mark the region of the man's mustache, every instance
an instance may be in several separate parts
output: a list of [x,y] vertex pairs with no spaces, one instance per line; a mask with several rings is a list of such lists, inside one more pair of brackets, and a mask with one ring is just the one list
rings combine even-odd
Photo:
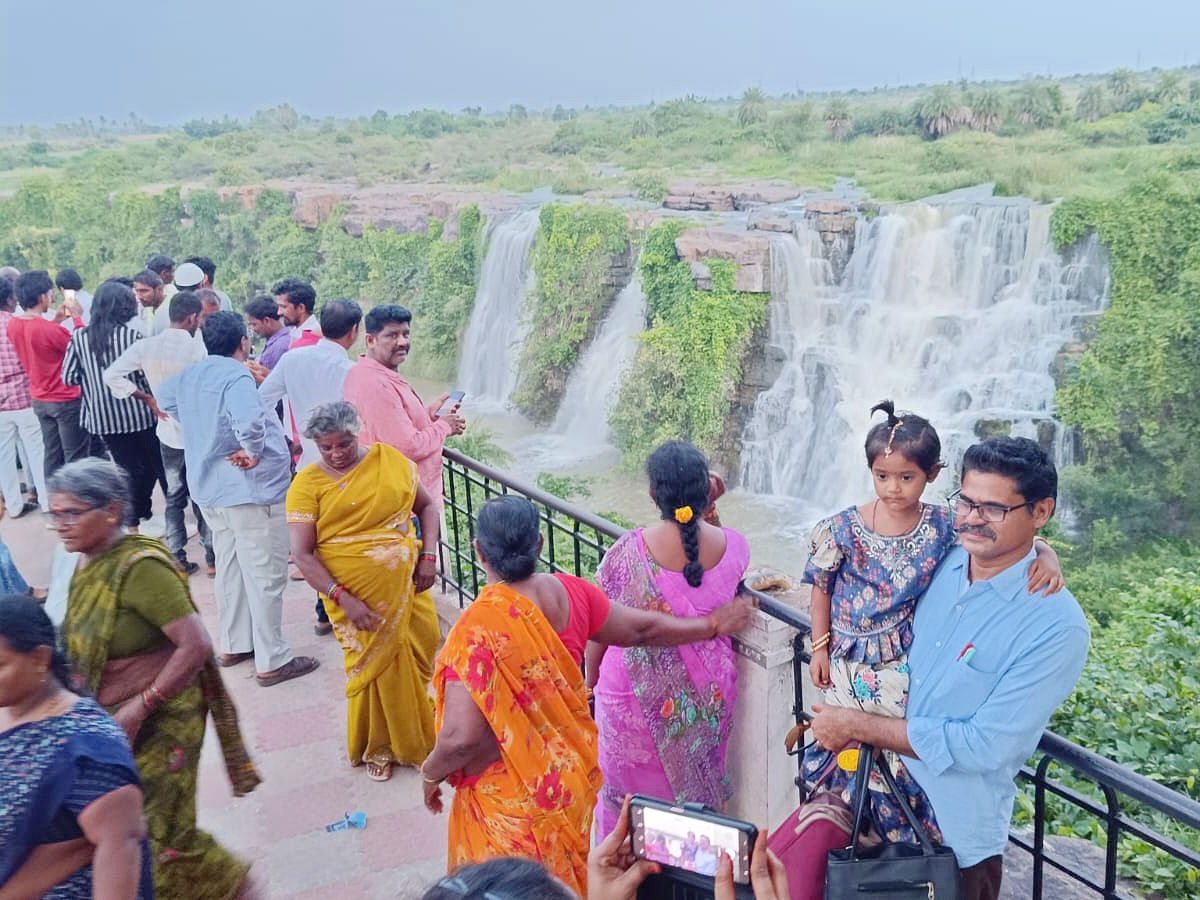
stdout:
[[975,525],[963,524],[956,526],[955,530],[959,535],[966,534],[972,534],[982,536],[995,541],[996,533],[984,525]]

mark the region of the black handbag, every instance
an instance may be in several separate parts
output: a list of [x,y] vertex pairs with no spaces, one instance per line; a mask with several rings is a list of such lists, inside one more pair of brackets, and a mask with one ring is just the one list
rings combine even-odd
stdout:
[[[867,743],[860,746],[854,802],[854,825],[849,848],[829,850],[825,900],[959,900],[963,897],[961,875],[953,850],[944,846],[934,846],[899,789],[886,761]],[[902,813],[920,841],[919,845],[887,843],[868,851],[857,848],[867,801],[872,766],[877,768]]]

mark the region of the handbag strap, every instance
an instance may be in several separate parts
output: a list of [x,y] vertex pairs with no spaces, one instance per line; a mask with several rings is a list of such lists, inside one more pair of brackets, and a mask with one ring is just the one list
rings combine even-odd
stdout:
[[898,787],[888,764],[881,756],[877,757],[875,749],[872,745],[863,743],[859,748],[859,753],[854,807],[855,813],[851,845],[851,860],[856,858],[859,837],[866,805],[872,768],[878,769],[889,791],[920,843],[924,856],[934,856],[936,851],[925,829],[918,819]]

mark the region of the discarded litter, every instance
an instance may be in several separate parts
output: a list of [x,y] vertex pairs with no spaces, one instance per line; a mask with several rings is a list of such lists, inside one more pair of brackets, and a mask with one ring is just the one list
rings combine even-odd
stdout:
[[326,826],[325,831],[332,832],[351,829],[364,829],[367,824],[367,817],[364,812],[359,811],[355,812],[348,812],[339,820]]

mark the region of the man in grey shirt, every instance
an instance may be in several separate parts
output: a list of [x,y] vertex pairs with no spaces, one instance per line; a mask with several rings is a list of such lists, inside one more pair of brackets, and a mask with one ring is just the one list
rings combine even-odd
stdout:
[[188,487],[211,529],[215,555],[221,652],[217,661],[226,667],[254,658],[259,685],[269,686],[307,674],[319,666],[315,657],[294,657],[282,633],[282,600],[286,585],[289,538],[284,502],[291,479],[290,457],[278,418],[262,404],[253,377],[244,365],[250,345],[242,318],[233,312],[217,311],[208,317],[201,332],[210,355],[164,382],[157,397],[160,409],[178,420],[182,428]]

